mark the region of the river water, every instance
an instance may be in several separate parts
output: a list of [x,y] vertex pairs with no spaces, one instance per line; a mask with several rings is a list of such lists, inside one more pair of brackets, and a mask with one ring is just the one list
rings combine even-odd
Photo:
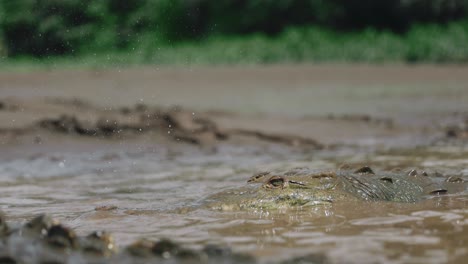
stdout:
[[96,230],[106,230],[113,233],[118,245],[122,247],[141,237],[152,239],[169,238],[194,248],[214,243],[230,246],[234,251],[252,254],[262,262],[272,262],[312,254],[325,255],[331,263],[438,263],[447,262],[460,263],[468,253],[468,191],[446,196],[436,196],[416,204],[376,202],[351,203],[273,211],[260,211],[220,212],[204,206],[203,199],[222,190],[244,186],[249,176],[258,171],[306,166],[322,170],[336,169],[344,160],[353,164],[370,164],[382,168],[407,164],[410,159],[412,166],[467,177],[467,154],[458,148],[454,158],[444,160],[434,154],[434,150],[427,149],[428,155],[411,156],[411,152],[377,152],[361,149],[357,151],[346,147],[327,152],[285,150],[281,145],[262,149],[255,147],[221,145],[215,151],[189,146],[136,146],[103,150],[99,148],[88,152],[60,151],[7,160],[0,163],[2,197],[0,206],[9,216],[9,221],[23,221],[37,214],[47,212],[83,235]]
[[[2,143],[0,153],[0,209],[7,214],[9,222],[23,222],[40,213],[48,213],[83,236],[97,229],[111,232],[121,248],[140,238],[157,239],[168,238],[194,249],[213,243],[231,247],[233,251],[251,254],[263,263],[276,263],[296,257],[312,255],[329,263],[465,263],[468,256],[468,145],[465,139],[434,143],[436,138],[445,135],[439,127],[458,119],[460,113],[466,113],[468,91],[462,69],[403,69],[376,70],[372,67],[342,67],[335,76],[326,65],[324,69],[290,68],[261,69],[256,75],[251,68],[231,75],[230,70],[217,70],[202,72],[180,71],[155,73],[151,70],[93,74],[83,73],[49,73],[1,76],[0,95],[6,98],[78,97],[102,105],[117,104],[128,105],[142,98],[152,98],[154,104],[177,103],[202,111],[215,109],[238,112],[254,116],[245,126],[259,126],[279,132],[290,131],[303,136],[309,134],[330,146],[322,150],[286,147],[280,144],[240,144],[222,143],[209,147],[185,144],[158,144],[149,139],[128,141],[82,139],[74,136],[49,135],[49,143]],[[267,211],[218,211],[207,207],[203,200],[227,189],[244,187],[248,178],[259,171],[305,167],[321,170],[335,170],[344,163],[355,165],[369,165],[378,169],[402,168],[407,171],[414,169],[459,176],[466,181],[461,191],[454,194],[434,196],[416,203],[364,202],[346,202],[323,206]],[[392,118],[398,128],[382,133],[366,124],[348,120],[343,127],[328,123],[308,124],[307,118],[280,120],[256,116],[260,112],[274,115],[279,113],[299,116],[358,113]],[[34,119],[31,114],[4,111],[0,116],[3,128]],[[217,120],[227,127],[243,123],[228,115]],[[185,96],[193,84],[201,92],[191,97]],[[36,106],[31,112],[48,111]],[[235,81],[240,76],[247,76],[240,83]],[[450,75],[451,70],[456,72],[456,77]]]

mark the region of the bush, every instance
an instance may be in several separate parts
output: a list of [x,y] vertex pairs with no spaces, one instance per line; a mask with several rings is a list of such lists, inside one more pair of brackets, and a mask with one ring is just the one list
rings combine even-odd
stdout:
[[[86,53],[97,53],[110,50],[123,51],[143,45],[148,47],[164,43],[175,43],[185,41],[193,41],[220,36],[238,36],[248,34],[257,34],[271,36],[279,36],[289,27],[319,27],[343,34],[371,29],[383,32],[392,32],[403,35],[414,25],[420,23],[444,23],[466,17],[468,13],[468,0],[284,0],[113,0],[13,0],[0,2],[0,41],[3,37],[3,50],[8,50],[8,56],[29,55],[40,57],[55,55]],[[417,59],[420,51],[415,50],[410,57]],[[296,58],[302,54],[291,55]]]
[[241,34],[259,32],[270,34],[276,34],[291,26],[314,25],[339,30],[361,30],[371,27],[377,29],[388,30],[401,33],[406,31],[413,25],[417,23],[442,23],[463,18],[468,15],[468,0],[326,0],[226,0],[173,0],[169,6],[169,22],[163,26],[167,32],[176,32],[178,39],[217,34]]
[[93,22],[100,19],[88,11],[93,6],[90,0],[68,0],[64,1],[56,0],[21,0],[19,1],[3,1],[2,5],[5,15],[1,22],[1,26],[4,32],[5,41],[9,51],[10,55],[29,54],[38,56],[48,54],[58,54],[73,53],[75,49],[95,34],[95,30],[92,26]]

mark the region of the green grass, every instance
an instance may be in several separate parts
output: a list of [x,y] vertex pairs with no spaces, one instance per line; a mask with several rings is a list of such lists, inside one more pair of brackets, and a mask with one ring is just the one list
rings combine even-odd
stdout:
[[253,34],[245,36],[216,36],[197,42],[185,42],[173,45],[150,41],[152,36],[142,37],[138,44],[125,51],[111,51],[96,53],[85,53],[73,56],[55,57],[36,59],[28,57],[24,58],[6,58],[0,59],[0,70],[18,70],[68,68],[100,68],[122,66],[151,65],[171,65],[176,66],[199,65],[263,64],[282,63],[315,63],[326,62],[349,63],[464,63],[468,62],[468,21],[460,21],[444,25],[416,25],[404,35],[399,35],[389,32],[376,31],[371,29],[358,32],[341,33],[312,27],[302,28],[289,28],[275,38],[260,34]]

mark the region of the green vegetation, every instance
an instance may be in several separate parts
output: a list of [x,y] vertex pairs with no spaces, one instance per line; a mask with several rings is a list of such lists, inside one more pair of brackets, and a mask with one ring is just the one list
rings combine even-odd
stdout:
[[91,66],[157,64],[185,65],[190,64],[246,64],[292,62],[321,62],[325,61],[346,62],[468,62],[468,0],[383,0],[377,1],[367,0],[199,0],[16,0],[12,1],[0,1],[0,58],[0,67],[7,68],[31,64],[41,66],[68,65]]

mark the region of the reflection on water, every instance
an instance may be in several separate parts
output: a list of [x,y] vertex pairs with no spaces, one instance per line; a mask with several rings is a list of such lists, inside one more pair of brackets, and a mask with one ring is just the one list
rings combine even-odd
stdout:
[[[266,149],[224,146],[215,151],[184,146],[168,148],[164,147],[133,150],[105,151],[74,153],[59,152],[1,161],[0,166],[1,209],[9,215],[11,221],[22,221],[36,214],[47,212],[83,234],[96,230],[106,230],[114,233],[118,244],[123,246],[140,237],[155,239],[167,237],[183,243],[190,247],[198,248],[209,243],[218,243],[230,246],[236,251],[248,252],[258,257],[261,261],[272,262],[313,253],[325,254],[332,263],[374,263],[378,262],[397,263],[423,263],[460,262],[468,253],[468,195],[466,190],[460,194],[434,197],[417,204],[388,203],[380,202],[324,205],[306,209],[267,211],[219,212],[203,207],[203,198],[225,189],[242,186],[253,172],[274,168],[287,168],[305,166],[321,169],[337,168],[341,162],[367,163],[369,153],[354,155],[344,149],[335,150],[334,155],[296,152],[273,147]],[[465,175],[468,161],[462,154],[448,163],[434,155],[414,157],[384,153],[379,156],[373,155],[372,159],[377,166],[400,165],[422,166],[443,171],[456,171]]]

